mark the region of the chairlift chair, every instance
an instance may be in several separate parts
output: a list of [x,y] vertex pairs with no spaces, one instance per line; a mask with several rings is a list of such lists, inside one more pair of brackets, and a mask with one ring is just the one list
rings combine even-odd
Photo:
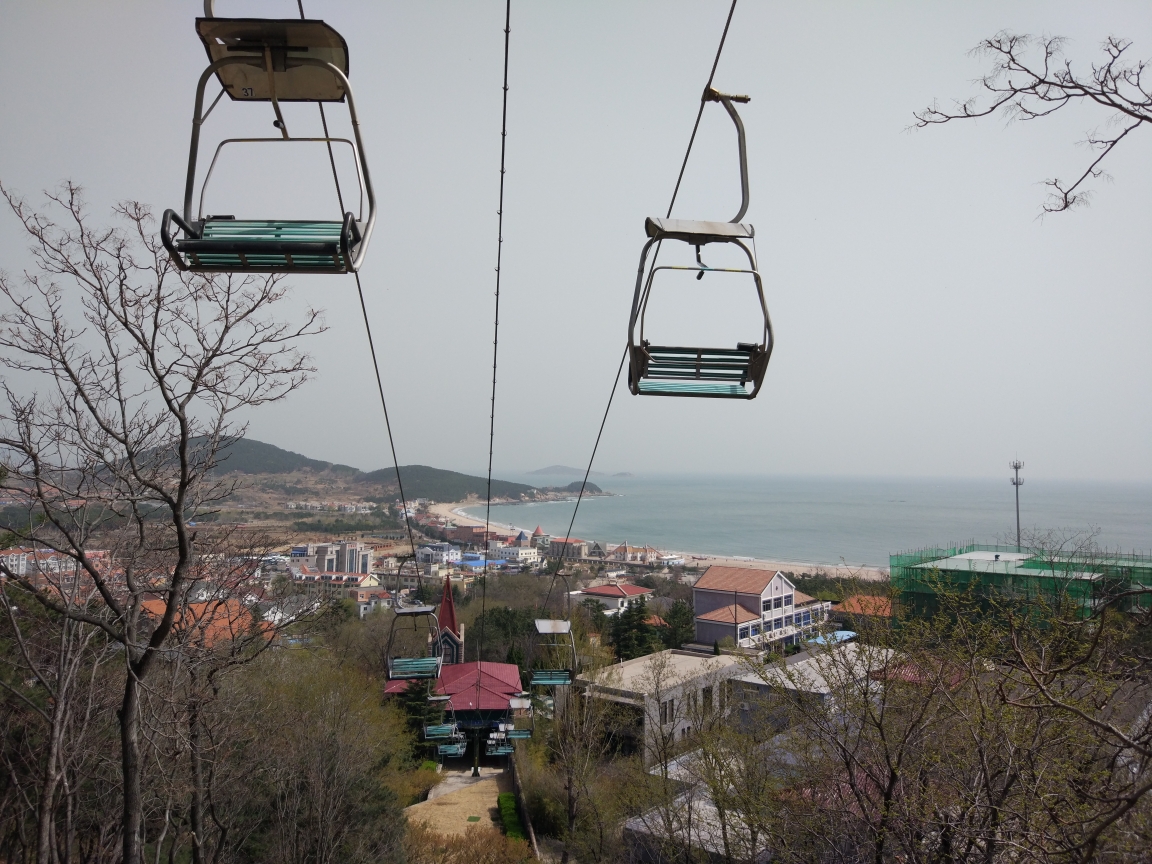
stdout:
[[459,757],[464,756],[467,749],[467,742],[462,740],[451,743],[438,745],[437,749],[438,755],[448,757]]
[[439,631],[438,620],[433,606],[423,605],[404,606],[401,602],[397,591],[397,599],[393,609],[394,616],[389,629],[389,636],[385,651],[389,680],[415,680],[439,678],[443,661],[443,656],[437,653],[419,657],[407,656],[393,656],[393,649],[397,632],[397,624],[404,619],[413,622],[413,631],[420,632],[416,621],[420,618],[427,618],[429,623],[429,635],[428,639],[429,651],[435,651]]
[[[205,0],[206,17],[197,19],[196,28],[211,61],[198,81],[182,215],[166,209],[161,222],[161,240],[178,269],[195,272],[285,273],[354,273],[361,267],[376,217],[376,206],[348,72],[348,48],[341,34],[321,20],[215,18],[211,0]],[[238,143],[293,143],[318,142],[350,146],[359,180],[359,213],[345,212],[338,219],[288,220],[236,218],[232,215],[204,215],[204,194],[223,146]],[[200,189],[198,213],[192,216],[201,126],[225,92],[233,102],[271,102],[280,137],[225,139],[218,145]],[[355,139],[329,137],[292,138],[279,108],[281,102],[346,102]],[[214,74],[223,90],[206,112],[203,108],[206,84]],[[173,238],[174,225],[183,235]]]
[[567,602],[566,617],[562,619],[535,619],[535,627],[541,639],[540,646],[547,649],[550,655],[554,656],[558,653],[571,657],[571,661],[567,666],[559,668],[543,668],[531,670],[531,686],[567,686],[571,684],[577,667],[576,648],[571,626],[570,603],[570,587],[564,575],[558,572],[557,576],[565,583],[565,597]]
[[[629,389],[635,395],[753,399],[760,390],[774,343],[773,331],[753,246],[754,226],[741,222],[750,204],[745,133],[742,122],[733,104],[749,102],[749,97],[723,94],[709,87],[702,99],[723,104],[737,128],[742,192],[742,204],[735,218],[729,223],[649,217],[644,223],[648,239],[641,253],[629,325]],[[751,276],[763,316],[763,327],[759,343],[738,342],[734,348],[654,345],[645,336],[645,316],[658,271],[696,271],[698,281],[707,273],[733,273]],[[654,265],[648,270],[648,256],[651,249],[665,241],[682,242],[695,247],[697,266]],[[746,268],[708,267],[701,258],[702,247],[721,243],[734,245],[744,252],[748,263]]]
[[[531,710],[531,697],[526,693],[521,696],[513,697],[509,701],[510,711],[512,715],[505,729],[509,740],[516,740],[531,739],[534,729],[534,716]],[[525,718],[517,718],[514,712],[525,708],[528,712]]]
[[[505,756],[513,754],[515,750],[514,746],[508,743],[502,733],[490,733],[489,739],[486,743],[486,756]],[[500,737],[492,737],[497,734]]]
[[[451,719],[449,723],[429,724],[424,725],[424,734],[425,740],[463,739],[463,735],[460,731],[453,708],[449,708],[449,715]],[[441,703],[450,702],[450,696],[431,696],[428,701]]]

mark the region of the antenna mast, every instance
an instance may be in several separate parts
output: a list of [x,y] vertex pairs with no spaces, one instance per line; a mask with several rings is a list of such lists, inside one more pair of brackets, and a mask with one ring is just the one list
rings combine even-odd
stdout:
[[1015,486],[1015,492],[1017,539],[1017,551],[1019,552],[1021,548],[1020,512],[1019,497],[1019,488],[1025,481],[1019,477],[1019,471],[1024,467],[1024,463],[1017,459],[1009,463],[1009,467],[1014,470],[1015,476],[1009,480]]

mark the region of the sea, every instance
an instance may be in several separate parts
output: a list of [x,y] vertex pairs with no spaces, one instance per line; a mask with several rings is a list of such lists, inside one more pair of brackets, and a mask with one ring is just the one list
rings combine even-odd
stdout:
[[[611,496],[583,497],[571,536],[603,542],[643,545],[689,554],[758,558],[778,562],[887,567],[890,554],[922,547],[948,545],[959,542],[1015,543],[1015,491],[1008,479],[913,479],[688,475],[593,476],[592,481]],[[1054,531],[1069,537],[1096,531],[1096,542],[1108,551],[1152,552],[1152,484],[1054,481],[1027,477],[1020,496],[1020,520],[1024,530]],[[567,534],[576,499],[563,501],[492,506],[492,521],[532,531],[537,525],[554,537]],[[566,485],[573,477],[500,476],[504,479],[536,485]],[[484,505],[465,507],[467,515],[484,520]]]

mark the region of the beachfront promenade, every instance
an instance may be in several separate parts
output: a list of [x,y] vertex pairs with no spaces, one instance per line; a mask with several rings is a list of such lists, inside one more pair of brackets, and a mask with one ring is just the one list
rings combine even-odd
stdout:
[[[771,570],[799,574],[820,572],[833,578],[854,578],[872,581],[888,579],[889,572],[887,567],[855,566],[844,562],[836,563],[781,561],[738,556],[712,555],[682,552],[686,566],[695,566],[703,569],[715,565]],[[443,519],[452,521],[459,525],[484,525],[483,521],[470,516],[462,509],[466,506],[475,506],[475,502],[430,503],[428,510]],[[622,566],[646,567],[651,565],[593,557],[571,558],[576,563],[611,564]],[[522,530],[530,534],[533,529],[506,523],[491,522],[490,528],[515,534]]]

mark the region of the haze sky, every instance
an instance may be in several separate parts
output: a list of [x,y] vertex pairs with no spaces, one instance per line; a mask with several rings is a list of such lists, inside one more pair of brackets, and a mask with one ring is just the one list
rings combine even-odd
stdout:
[[[762,391],[752,403],[631,397],[621,381],[596,464],[600,471],[986,477],[1002,475],[1017,454],[1030,474],[1063,479],[1152,480],[1148,249],[1152,228],[1152,138],[1142,129],[1112,153],[1089,208],[1039,219],[1045,179],[1076,177],[1093,158],[1080,142],[1108,119],[1097,110],[1074,108],[1042,122],[1007,125],[999,118],[909,132],[914,110],[974,94],[989,61],[967,52],[997,30],[1064,35],[1075,68],[1086,71],[1108,34],[1131,39],[1133,58],[1152,59],[1152,8],[1145,2],[768,3],[740,0],[714,85],[753,98],[741,111],[748,133],[752,222],[778,343]],[[645,216],[665,214],[729,2],[513,2],[495,466],[497,474],[587,461],[623,347]],[[480,473],[487,464],[504,10],[503,2],[341,3],[306,0],[306,13],[336,26],[350,45],[351,74],[380,211],[363,275],[400,461]],[[0,181],[33,200],[66,177],[85,185],[92,212],[102,216],[121,198],[146,201],[159,213],[181,203],[195,84],[207,61],[194,29],[197,2],[90,4],[5,1],[0,15]],[[249,436],[311,456],[373,470],[391,462],[352,276],[294,277],[290,313],[323,306],[330,330],[307,345],[319,370],[315,380],[285,402],[251,413]],[[248,149],[217,169],[207,211],[253,216],[325,216],[336,209],[326,157],[292,163]],[[673,216],[728,220],[739,204],[735,135],[721,107],[710,105],[705,115]],[[672,332],[734,342],[749,325],[747,297],[714,287],[710,279],[669,296],[658,320]],[[272,107],[223,101],[206,125],[204,155],[223,137],[274,133]],[[15,220],[0,213],[0,267],[17,274],[28,261]],[[294,16],[288,0],[217,0],[221,16]],[[292,104],[285,115],[293,135],[319,134],[316,108]],[[345,108],[328,108],[334,134],[348,131]]]

